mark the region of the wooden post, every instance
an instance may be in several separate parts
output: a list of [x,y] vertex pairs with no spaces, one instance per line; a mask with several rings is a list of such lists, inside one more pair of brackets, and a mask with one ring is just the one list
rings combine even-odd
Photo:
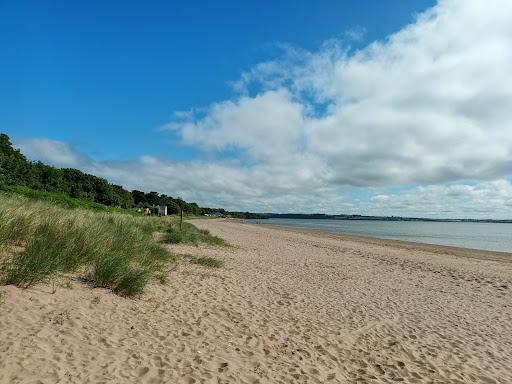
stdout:
[[183,207],[180,206],[180,230],[182,229],[183,217]]

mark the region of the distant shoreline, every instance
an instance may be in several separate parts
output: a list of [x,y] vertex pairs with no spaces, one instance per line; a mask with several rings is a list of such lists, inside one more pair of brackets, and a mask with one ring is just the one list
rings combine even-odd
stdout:
[[478,219],[446,218],[436,219],[432,218],[412,217],[390,216],[377,216],[355,215],[339,215],[317,214],[287,214],[265,213],[261,213],[259,218],[253,218],[256,220],[264,220],[276,218],[287,219],[337,220],[369,221],[409,221],[432,222],[458,222],[481,223],[501,223],[512,224],[512,219]]

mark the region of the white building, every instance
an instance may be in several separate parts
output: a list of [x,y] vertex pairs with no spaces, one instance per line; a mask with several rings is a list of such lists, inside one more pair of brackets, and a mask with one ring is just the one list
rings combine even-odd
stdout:
[[167,206],[165,205],[159,205],[158,208],[158,215],[161,216],[167,216]]

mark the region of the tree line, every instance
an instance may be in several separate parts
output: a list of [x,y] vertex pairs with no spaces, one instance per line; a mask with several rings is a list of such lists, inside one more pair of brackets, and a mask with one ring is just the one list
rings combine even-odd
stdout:
[[107,180],[72,168],[57,168],[38,161],[29,161],[18,149],[14,148],[8,135],[0,133],[0,186],[24,186],[32,189],[50,192],[64,193],[74,198],[93,201],[104,205],[123,208],[144,207],[152,207],[156,205],[167,205],[169,214],[179,214],[181,207],[185,213],[197,215],[212,212],[211,208],[201,208],[195,202],[190,203],[183,200],[155,192],[146,193],[138,190],[129,191],[119,185],[109,183]]

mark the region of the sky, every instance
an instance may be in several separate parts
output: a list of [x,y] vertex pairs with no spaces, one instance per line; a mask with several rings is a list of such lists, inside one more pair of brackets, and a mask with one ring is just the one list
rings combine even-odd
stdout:
[[185,2],[163,1],[0,1],[0,127],[29,158],[58,166],[79,168],[135,190],[156,191],[198,202],[202,206],[262,212],[313,212],[434,217],[487,218],[512,218],[512,22],[512,2],[505,0],[466,0],[264,1],[193,1]]

